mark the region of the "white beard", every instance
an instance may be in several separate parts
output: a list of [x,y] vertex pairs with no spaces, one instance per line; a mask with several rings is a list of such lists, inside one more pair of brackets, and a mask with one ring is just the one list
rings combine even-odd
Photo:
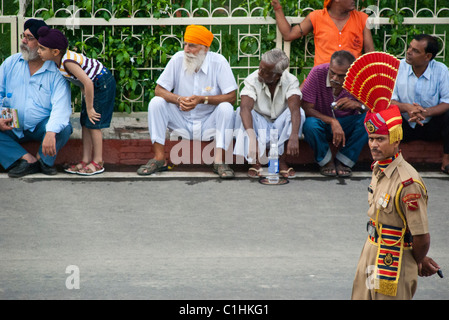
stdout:
[[201,49],[203,50],[199,51],[197,55],[196,55],[189,53],[184,53],[184,61],[183,61],[187,74],[193,74],[198,71],[201,67],[203,63],[207,53],[207,49]]
[[34,50],[30,50],[30,48],[24,44],[22,44],[24,43],[20,44],[20,50],[24,59],[24,60],[29,61],[37,60],[39,57],[37,48]]

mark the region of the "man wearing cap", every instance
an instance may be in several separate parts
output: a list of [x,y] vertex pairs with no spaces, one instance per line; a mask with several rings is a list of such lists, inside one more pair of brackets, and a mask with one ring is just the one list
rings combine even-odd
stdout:
[[292,41],[313,32],[314,36],[315,51],[314,66],[330,62],[330,58],[334,51],[345,50],[349,51],[357,58],[364,52],[369,52],[374,51],[374,45],[370,29],[367,23],[368,15],[355,9],[355,2],[352,0],[325,0],[323,9],[314,11],[307,15],[301,23],[292,27],[286,19],[279,0],[272,0],[272,5],[275,12],[276,21],[279,29],[283,37],[286,41]]
[[353,286],[352,299],[390,300],[394,299],[401,300],[411,299],[416,292],[418,275],[423,276],[429,276],[435,274],[439,268],[438,264],[430,258],[426,256],[430,245],[430,239],[427,215],[427,203],[428,197],[425,185],[417,171],[408,163],[404,159],[400,152],[399,145],[402,138],[402,120],[399,108],[395,105],[391,105],[385,109],[377,112],[368,111],[365,120],[365,126],[369,139],[369,145],[374,162],[371,182],[368,189],[369,216],[370,220],[367,225],[368,235],[358,264]]
[[[7,170],[10,177],[20,177],[37,172],[52,175],[57,173],[54,164],[57,153],[67,142],[73,129],[70,124],[71,106],[70,87],[61,75],[56,66],[52,61],[43,62],[38,55],[38,35],[37,30],[41,27],[46,25],[42,20],[30,19],[25,22],[20,48],[21,52],[13,55],[6,59],[0,67],[0,101],[11,92],[12,108],[17,109],[19,118],[19,129],[13,129],[8,125],[10,120],[0,119],[0,165]],[[36,156],[26,151],[20,144],[31,140],[41,141],[41,145]]]
[[424,34],[418,34],[410,43],[406,54],[406,58],[402,60],[399,68],[397,81],[392,98],[393,103],[397,104],[401,110],[404,121],[403,127],[404,131],[404,141],[421,140],[431,141],[432,140],[443,140],[443,154],[441,168],[442,172],[449,174],[449,71],[447,66],[440,62],[434,60],[439,50],[438,40],[432,36]]
[[173,56],[157,81],[154,98],[150,101],[148,109],[148,121],[150,137],[153,145],[154,157],[147,164],[140,167],[137,172],[140,175],[149,175],[155,172],[167,170],[167,160],[165,156],[165,144],[167,128],[183,138],[197,140],[209,140],[213,135],[215,140],[214,172],[218,174],[220,178],[234,178],[234,173],[228,164],[224,163],[224,151],[228,149],[233,139],[234,109],[233,105],[236,100],[237,85],[232,71],[229,64],[223,56],[209,50],[214,35],[204,26],[191,25],[186,28],[184,36],[184,50],[177,53]]

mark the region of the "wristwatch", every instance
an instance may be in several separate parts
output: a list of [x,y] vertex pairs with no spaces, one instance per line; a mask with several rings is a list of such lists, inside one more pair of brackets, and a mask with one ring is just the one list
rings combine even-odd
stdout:
[[208,104],[208,96],[205,96],[204,103],[204,104]]

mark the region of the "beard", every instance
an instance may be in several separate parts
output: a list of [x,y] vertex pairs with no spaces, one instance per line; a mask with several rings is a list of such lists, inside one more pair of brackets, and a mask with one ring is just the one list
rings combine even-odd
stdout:
[[198,71],[202,65],[206,56],[207,52],[206,48],[201,50],[196,55],[191,53],[184,53],[184,60],[183,62],[186,69],[187,74],[192,74]]
[[20,43],[20,50],[25,61],[31,61],[39,59],[38,49],[31,49],[26,45],[22,43],[21,45]]

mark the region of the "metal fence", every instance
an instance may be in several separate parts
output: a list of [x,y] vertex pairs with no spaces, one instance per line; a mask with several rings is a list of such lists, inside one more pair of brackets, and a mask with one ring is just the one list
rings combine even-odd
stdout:
[[[47,18],[45,23],[64,30],[71,46],[75,46],[89,55],[95,55],[102,59],[120,81],[119,111],[144,111],[153,93],[155,82],[170,56],[181,48],[183,31],[188,24],[199,24],[209,27],[214,34],[212,50],[221,53],[229,60],[240,89],[245,77],[257,68],[262,53],[273,47],[282,48],[291,58],[290,71],[296,74],[300,79],[305,77],[313,64],[314,49],[312,36],[292,42],[284,42],[276,27],[276,22],[270,13],[266,14],[269,1],[243,0],[202,1],[201,8],[193,7],[193,1],[164,1],[170,5],[159,9],[154,3],[162,4],[163,0],[145,1],[146,6],[142,6],[143,1],[134,0],[126,1],[126,7],[118,5],[124,1],[111,0],[105,5],[106,1],[91,0],[88,7],[80,7],[87,1],[58,0],[20,0],[18,4],[10,0],[0,0],[0,28],[1,44],[3,48],[9,47],[11,55],[18,51],[19,36],[23,31],[23,25],[27,18]],[[410,31],[431,33],[441,41],[441,49],[437,56],[438,60],[448,63],[447,34],[449,23],[449,11],[447,0],[429,0],[425,1],[409,0],[373,1],[357,0],[357,7],[368,14],[377,50],[392,52],[400,58],[405,55]],[[292,24],[300,23],[308,13],[321,7],[307,7],[298,0],[295,14],[287,17]],[[404,27],[408,27],[406,33],[400,34]],[[122,43],[128,47],[119,49]]]

